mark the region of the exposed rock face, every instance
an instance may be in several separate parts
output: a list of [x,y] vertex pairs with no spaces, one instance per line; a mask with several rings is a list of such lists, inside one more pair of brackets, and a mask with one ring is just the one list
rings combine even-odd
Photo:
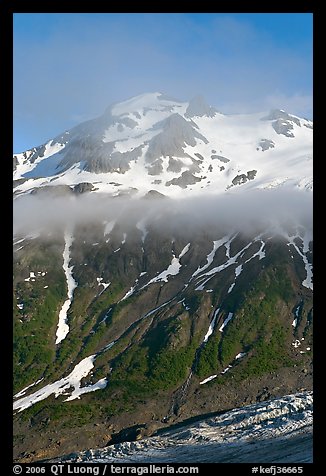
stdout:
[[184,163],[179,159],[175,159],[171,157],[170,157],[168,166],[167,171],[169,171],[177,173],[181,172],[181,170],[184,165]]
[[80,194],[94,190],[94,188],[93,184],[85,182],[81,183],[80,183],[74,186],[74,192]]
[[83,123],[66,132],[62,135],[57,137],[52,141],[51,145],[58,144],[66,144],[65,148],[59,152],[63,157],[59,165],[62,170],[66,170],[76,163],[81,162],[84,170],[97,173],[116,172],[123,173],[129,169],[129,162],[136,159],[140,156],[143,145],[125,153],[121,153],[115,150],[115,142],[109,141],[103,142],[103,133],[108,127],[117,125],[118,132],[122,132],[125,128],[134,129],[138,124],[136,121],[128,117],[121,117],[117,118],[111,115],[111,108],[108,108],[104,114],[98,118]]
[[162,159],[158,159],[154,161],[154,162],[147,166],[148,174],[151,175],[160,175],[163,171],[163,165],[162,167],[163,162]]
[[203,97],[203,96],[198,95],[189,102],[189,105],[186,111],[185,116],[190,118],[198,116],[199,117],[206,116],[210,117],[214,117],[218,111],[215,108],[208,105]]
[[205,160],[204,159],[204,157],[199,153],[197,153],[193,154],[201,161]]
[[122,173],[130,168],[129,164],[130,162],[135,160],[140,157],[142,153],[143,145],[141,145],[132,150],[124,152],[121,152],[117,151],[112,153],[110,157],[110,161],[114,170],[114,171],[118,171],[123,172]]
[[[134,129],[138,125],[137,121],[129,117],[119,116],[112,116],[112,108],[108,108],[104,115],[97,119],[86,122],[74,128],[69,132],[57,137],[52,143],[66,144],[64,150],[59,152],[62,156],[58,170],[63,171],[81,161],[83,169],[90,172],[101,173],[117,172],[122,174],[129,170],[131,161],[136,160],[141,156],[144,146],[149,145],[145,157],[147,162],[152,163],[163,157],[187,157],[183,149],[186,145],[195,146],[198,139],[207,144],[207,139],[197,131],[198,127],[194,122],[185,119],[177,113],[172,114],[166,119],[155,124],[154,129],[159,131],[151,140],[145,140],[143,144],[133,149],[122,152],[116,150],[116,141],[110,141],[110,135],[101,135],[101,131],[106,130],[110,127],[117,125],[118,132],[122,133],[125,128]],[[30,157],[31,163],[43,155],[46,147],[42,146],[34,151]],[[181,172],[181,163],[172,159],[169,165],[171,171]],[[155,167],[149,169],[149,175],[157,175],[162,172],[158,162]],[[144,115],[152,108],[145,108]],[[165,109],[171,110],[172,106],[166,106]],[[211,107],[207,111],[212,114]]]
[[114,149],[114,143],[104,143],[99,141],[96,137],[89,135],[85,137],[79,136],[75,138],[71,139],[64,150],[64,157],[59,165],[65,170],[69,168],[77,162],[81,162],[83,165],[83,169],[88,171],[97,173],[106,172],[111,172],[118,168],[118,163],[115,167],[109,160],[109,158]]
[[261,139],[260,143],[259,141],[259,146],[261,147],[262,151],[268,150],[268,149],[276,147],[275,146],[275,144],[272,140],[268,139]]
[[78,137],[70,141],[65,150],[64,158],[61,162],[60,166],[66,169],[70,167],[75,163],[79,161],[83,163],[83,169],[92,172],[99,173],[114,172],[123,173],[130,169],[129,162],[138,158],[142,152],[143,145],[140,146],[130,151],[122,153],[118,151],[114,151],[115,142],[104,142],[95,137],[89,136],[84,138]]
[[135,425],[131,427],[122,430],[118,433],[117,434],[113,434],[111,440],[109,441],[109,445],[112,445],[124,442],[125,441],[136,441],[143,437],[146,429],[146,425],[144,424],[142,425]]
[[192,159],[192,163],[188,168],[191,173],[200,173],[201,171],[201,166],[200,168],[201,161],[199,160]]
[[227,158],[222,156],[213,154],[211,157],[214,161],[216,159],[224,163],[226,163],[230,162],[230,159]]
[[235,185],[240,185],[247,182],[249,180],[253,180],[255,177],[257,173],[257,170],[250,170],[252,171],[248,171],[247,174],[242,174],[238,175],[232,180],[232,184]]
[[[30,163],[34,163],[38,158],[40,158],[44,156],[45,149],[45,145],[40,145],[42,146],[35,147],[27,151],[23,152],[23,163],[27,161],[27,159]],[[16,155],[14,155],[14,171],[18,163],[18,159]],[[52,143],[54,142],[53,140]]]
[[294,137],[294,136],[293,132],[291,132],[293,129],[293,124],[289,121],[284,121],[283,119],[279,119],[279,120],[273,122],[272,125],[272,126],[277,134],[281,134],[287,137]]
[[29,158],[29,161],[32,163],[34,163],[37,158],[42,157],[43,157],[46,149],[45,150],[45,145],[40,145],[42,146],[37,147],[34,152],[33,152]]
[[257,171],[258,170],[251,170],[247,172],[247,176],[248,180],[252,180],[256,177]]
[[299,119],[294,116],[289,114],[282,110],[276,109],[275,110],[271,110],[269,114],[261,119],[262,121],[271,120],[282,120],[294,122],[296,125],[301,126],[300,121]]
[[232,184],[235,185],[240,185],[247,182],[248,179],[247,176],[248,175],[242,174],[235,176],[232,181]]
[[22,179],[18,179],[13,181],[13,186],[14,188],[19,185],[20,185],[26,181],[28,179],[23,178]]
[[68,195],[72,195],[73,193],[72,189],[67,185],[62,185],[52,186],[48,185],[50,186],[44,186],[40,188],[36,188],[32,190],[31,194],[35,195],[46,196],[52,196],[56,197]]
[[173,179],[167,182],[166,181],[166,186],[175,185],[176,185],[182,188],[186,188],[188,185],[192,185],[202,180],[201,178],[194,176],[189,170],[184,172],[183,172],[180,177],[176,178]]
[[163,128],[162,132],[161,132],[152,138],[149,143],[148,149],[146,153],[146,162],[152,162],[158,158],[168,156],[181,157],[185,157],[186,155],[183,149],[185,145],[196,146],[196,139],[201,139],[204,143],[208,143],[207,139],[196,130],[196,126],[192,121],[188,121],[178,114],[176,113],[170,116],[165,120],[155,125],[155,129]]
[[294,116],[289,114],[282,110],[275,109],[271,111],[269,115],[260,120],[272,120],[272,126],[277,134],[281,134],[287,137],[294,137],[293,131],[293,123],[300,127],[301,127],[300,120]]
[[169,198],[155,190],[150,190],[144,197],[144,199],[156,199]]

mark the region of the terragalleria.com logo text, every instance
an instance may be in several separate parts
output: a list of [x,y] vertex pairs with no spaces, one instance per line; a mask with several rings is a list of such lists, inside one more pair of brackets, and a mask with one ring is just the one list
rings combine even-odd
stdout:
[[137,476],[141,476],[144,474],[199,474],[199,467],[180,466],[176,467],[168,465],[160,466],[152,464],[145,466],[125,466],[105,465],[103,468],[95,465],[88,466],[74,465],[55,464],[57,465],[52,465],[50,469],[52,474],[56,476],[63,474],[91,474],[95,476],[110,474],[136,474]]

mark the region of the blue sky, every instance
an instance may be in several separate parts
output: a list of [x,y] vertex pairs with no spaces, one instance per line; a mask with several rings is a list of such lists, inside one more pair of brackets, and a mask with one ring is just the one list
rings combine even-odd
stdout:
[[220,14],[216,13],[176,14],[152,13],[110,14],[42,14],[20,13],[14,16],[14,151],[19,152],[40,144],[81,122],[101,114],[109,104],[146,92],[160,91],[181,100],[188,100],[199,93],[210,103],[226,114],[266,111],[272,108],[281,108],[296,115],[312,118],[312,14],[295,13]]

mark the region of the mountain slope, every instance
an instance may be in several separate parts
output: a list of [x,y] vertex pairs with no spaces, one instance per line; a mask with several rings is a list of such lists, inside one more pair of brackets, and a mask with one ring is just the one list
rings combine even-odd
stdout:
[[[107,444],[130,427],[139,429],[140,435],[150,434],[157,428],[192,417],[309,389],[312,385],[312,272],[311,185],[312,123],[281,111],[249,116],[225,116],[198,98],[188,103],[182,103],[157,93],[143,95],[110,107],[101,117],[80,125],[42,146],[14,156],[15,235],[14,240],[14,403],[15,456],[18,461],[33,461]],[[83,438],[77,430],[83,428]]]

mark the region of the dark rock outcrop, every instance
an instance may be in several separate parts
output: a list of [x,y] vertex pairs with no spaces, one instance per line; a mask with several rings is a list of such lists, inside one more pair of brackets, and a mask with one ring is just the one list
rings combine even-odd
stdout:
[[194,176],[190,171],[186,171],[182,173],[180,177],[175,178],[167,182],[166,181],[166,186],[175,185],[176,185],[182,188],[186,188],[189,185],[193,185],[198,182],[202,180],[201,178]]
[[48,185],[50,186],[45,186],[33,189],[31,193],[33,195],[44,196],[61,197],[67,195],[72,195],[73,191],[70,186],[66,185],[60,185],[52,186]]
[[253,180],[255,177],[257,173],[257,170],[250,170],[252,171],[248,171],[247,174],[242,174],[238,175],[232,180],[232,184],[235,185],[240,185],[245,183],[249,180]]
[[181,172],[181,170],[184,165],[184,164],[181,160],[170,157],[168,166],[167,171],[169,171],[177,173]]
[[150,163],[161,157],[166,157],[170,156],[177,157],[187,157],[183,149],[185,145],[196,146],[196,139],[201,139],[204,143],[208,143],[207,139],[198,132],[196,124],[194,122],[185,120],[183,117],[176,113],[171,115],[166,119],[156,124],[155,129],[164,129],[150,140],[146,154],[146,161]]
[[243,174],[240,174],[233,178],[232,183],[234,185],[240,185],[247,182],[248,180],[247,175]]
[[227,158],[222,156],[213,154],[211,157],[212,160],[217,160],[215,159],[222,161],[220,162],[226,163],[230,162],[230,159]]
[[257,171],[258,170],[251,170],[247,172],[247,176],[248,180],[252,180],[256,177]]
[[276,147],[275,146],[275,142],[269,139],[261,139],[259,143],[259,147],[261,147],[262,151],[268,150],[268,149]]
[[143,197],[146,199],[157,199],[168,198],[167,196],[155,190],[151,190]]
[[87,182],[83,182],[76,185],[75,185],[73,189],[75,193],[80,194],[87,192],[93,191],[95,188],[93,185],[93,184]]
[[151,175],[160,175],[163,171],[163,165],[162,167],[163,162],[162,159],[159,159],[157,160],[148,166],[147,165],[148,174]]
[[293,123],[300,127],[301,127],[300,120],[294,116],[289,114],[282,110],[276,109],[273,110],[266,116],[261,119],[263,121],[272,120],[272,126],[276,133],[284,135],[284,136],[293,138],[294,136],[293,131],[292,133],[293,127]]
[[195,97],[190,101],[186,111],[185,116],[189,118],[196,117],[201,117],[205,116],[210,117],[214,117],[218,111],[215,108],[208,105],[203,97],[204,96],[199,95]]

